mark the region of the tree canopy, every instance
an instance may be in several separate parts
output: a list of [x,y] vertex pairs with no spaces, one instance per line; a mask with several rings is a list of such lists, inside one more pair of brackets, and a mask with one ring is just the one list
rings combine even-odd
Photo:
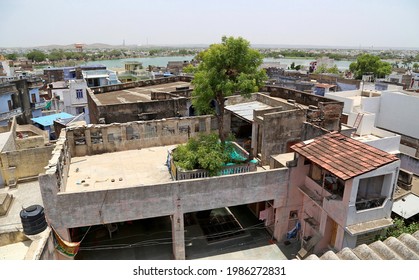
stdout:
[[349,69],[354,74],[356,79],[361,79],[363,74],[371,74],[378,78],[383,78],[391,73],[392,68],[390,63],[382,61],[379,57],[369,54],[363,54],[358,57],[356,62],[351,63]]
[[332,67],[328,68],[325,64],[321,64],[321,65],[317,67],[317,69],[313,72],[317,74],[325,73],[336,74],[340,74],[340,72],[337,66],[335,65]]
[[240,37],[236,38],[223,36],[221,44],[213,44],[206,50],[200,53],[198,57],[200,62],[192,82],[194,89],[192,96],[192,103],[199,114],[206,114],[215,113],[218,121],[219,136],[223,144],[226,136],[223,127],[225,98],[237,94],[248,96],[253,92],[257,92],[262,85],[266,77],[265,71],[259,68],[263,61],[263,57],[258,51],[251,48],[248,41]]
[[45,53],[39,50],[32,50],[32,51],[26,54],[26,57],[31,60],[35,62],[40,62],[45,61],[46,57]]

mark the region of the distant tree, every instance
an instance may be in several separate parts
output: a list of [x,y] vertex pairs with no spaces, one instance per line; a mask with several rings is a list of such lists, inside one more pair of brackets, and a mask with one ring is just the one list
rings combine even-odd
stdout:
[[236,38],[223,36],[221,44],[213,44],[207,49],[199,54],[200,62],[193,81],[194,89],[192,96],[192,102],[196,110],[201,114],[215,113],[218,123],[219,133],[219,137],[222,143],[225,143],[226,136],[223,128],[224,118],[225,98],[235,94],[240,94],[244,96],[250,96],[250,93],[255,92],[262,86],[267,77],[265,71],[259,68],[263,61],[263,57],[257,50],[250,48],[250,43],[246,40],[240,37]]
[[41,62],[46,60],[46,54],[39,50],[32,50],[32,51],[26,54],[26,57],[31,60],[35,62]]
[[415,62],[412,67],[413,67],[413,68],[416,72],[419,68],[419,64]]
[[340,74],[340,72],[337,66],[335,64],[334,66],[327,69],[327,73],[336,74]]
[[53,50],[49,53],[48,58],[51,61],[59,61],[64,59],[65,58],[65,54],[63,50],[62,49],[56,50],[58,49],[55,49]]
[[328,67],[324,64],[320,64],[314,72],[316,74],[328,73],[333,74],[340,74],[340,72],[336,65],[332,66],[334,67],[326,68]]
[[6,59],[16,61],[18,56],[17,55],[16,53],[10,53],[12,54],[7,54],[5,57]]
[[293,70],[295,69],[295,64],[293,61],[290,66],[290,69]]
[[326,73],[327,71],[327,66],[324,64],[320,64],[320,66],[319,64],[314,72],[315,74],[319,74]]
[[381,61],[380,57],[369,54],[363,54],[358,57],[356,62],[351,63],[349,68],[352,73],[354,73],[356,79],[361,79],[364,74],[368,74],[372,73],[376,78],[382,78],[391,73],[392,68],[390,63]]

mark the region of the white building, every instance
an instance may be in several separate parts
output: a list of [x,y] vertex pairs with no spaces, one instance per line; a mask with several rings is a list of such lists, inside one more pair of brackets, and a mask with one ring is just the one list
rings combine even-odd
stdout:
[[58,112],[65,112],[75,116],[84,113],[84,119],[88,125],[90,121],[87,100],[87,82],[83,79],[77,79],[75,80],[54,82],[50,84],[50,88],[52,99],[51,110]]
[[[370,134],[379,133],[384,136],[394,137],[396,133],[401,136],[400,144],[399,148],[400,152],[416,157],[419,157],[419,148],[417,144],[419,137],[419,109],[419,97],[401,90],[392,91],[354,90],[355,91],[335,92],[325,93],[325,97],[344,102],[343,113],[348,116],[347,124],[356,127],[356,136],[362,136]],[[394,134],[392,136],[377,129],[385,130]]]

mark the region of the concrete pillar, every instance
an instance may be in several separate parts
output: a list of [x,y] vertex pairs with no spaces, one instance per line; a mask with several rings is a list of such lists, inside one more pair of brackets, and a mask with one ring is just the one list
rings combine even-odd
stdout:
[[176,208],[175,213],[171,216],[172,222],[172,237],[173,249],[173,253],[175,260],[183,260],[186,258],[185,247],[185,231],[184,227],[182,207],[180,203],[180,199],[177,199],[176,204]]
[[[71,242],[70,233],[69,235],[69,230],[65,228],[58,228],[60,229],[55,229],[56,232],[63,240]],[[74,257],[72,257],[64,255],[57,250],[55,250],[55,254],[54,255],[56,260],[74,260]]]
[[211,117],[206,117],[205,120],[206,129],[206,133],[211,133]]
[[259,127],[257,123],[255,122],[253,122],[252,125],[252,138],[251,147],[252,155],[255,157],[257,157],[257,153],[258,135],[258,127]]

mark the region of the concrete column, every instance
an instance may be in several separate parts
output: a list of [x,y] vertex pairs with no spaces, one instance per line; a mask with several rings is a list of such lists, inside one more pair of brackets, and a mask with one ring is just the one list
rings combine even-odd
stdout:
[[173,250],[174,258],[177,260],[185,260],[186,257],[185,250],[184,225],[184,222],[183,213],[177,211],[174,215],[171,216],[172,228],[172,236]]
[[207,117],[206,119],[205,117],[206,132],[207,133],[211,133],[211,117]]
[[253,121],[252,126],[252,138],[251,147],[252,155],[255,157],[257,157],[257,151],[258,133],[258,129],[259,127],[257,123]]
[[[70,233],[69,235],[69,230],[65,228],[58,228],[60,229],[55,229],[57,233],[62,239],[66,241],[70,241],[71,243]],[[74,260],[74,257],[66,256],[56,250],[55,251],[55,259],[58,260]]]

